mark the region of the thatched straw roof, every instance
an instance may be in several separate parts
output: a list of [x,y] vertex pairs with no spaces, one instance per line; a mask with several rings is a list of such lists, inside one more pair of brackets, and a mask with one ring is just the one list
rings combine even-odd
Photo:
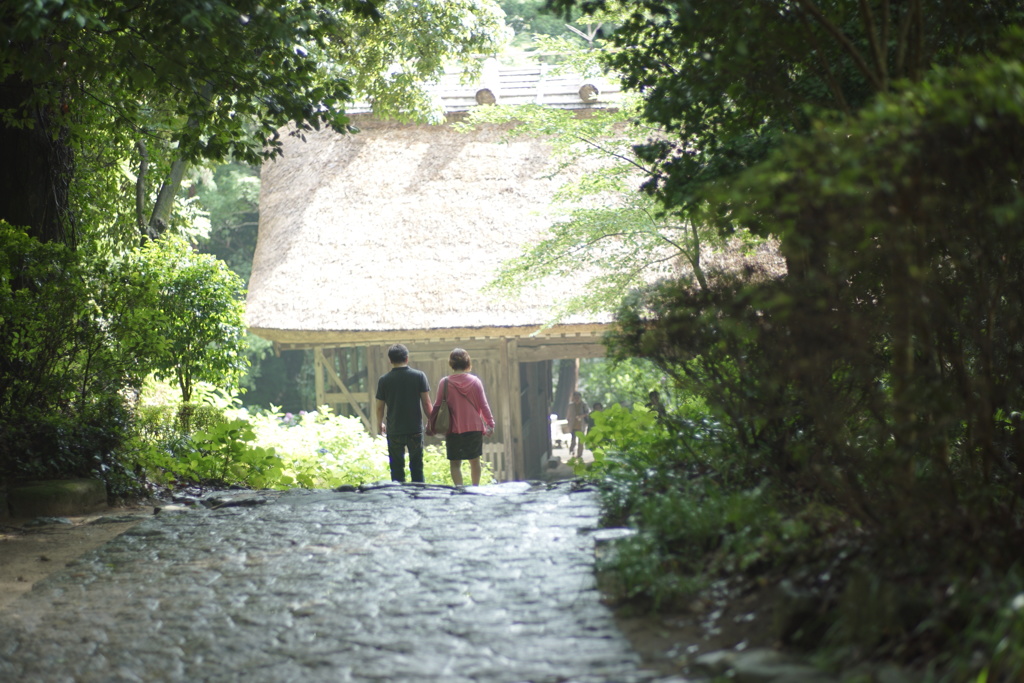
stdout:
[[[397,339],[449,339],[533,335],[552,315],[558,301],[568,296],[579,283],[563,281],[514,299],[482,292],[502,262],[521,253],[523,245],[540,238],[551,224],[550,199],[562,180],[553,177],[548,147],[542,139],[503,141],[504,127],[489,125],[470,132],[457,132],[450,124],[433,126],[384,122],[368,117],[358,117],[359,134],[341,135],[326,131],[286,139],[282,157],[263,165],[259,233],[247,303],[247,323],[255,334],[285,345],[390,343]],[[585,317],[564,321],[552,333],[591,333],[601,330],[608,318]]]

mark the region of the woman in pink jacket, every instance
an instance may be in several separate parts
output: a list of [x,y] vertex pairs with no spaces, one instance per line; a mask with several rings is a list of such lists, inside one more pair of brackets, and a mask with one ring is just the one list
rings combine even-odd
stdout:
[[438,385],[435,404],[430,416],[429,424],[432,428],[440,405],[447,393],[451,422],[446,438],[447,455],[453,483],[458,486],[463,484],[461,465],[463,460],[469,460],[472,485],[479,486],[481,474],[480,458],[483,450],[483,436],[493,434],[495,424],[481,380],[470,372],[472,367],[470,355],[463,349],[456,348],[450,353],[449,364],[454,373],[443,378]]

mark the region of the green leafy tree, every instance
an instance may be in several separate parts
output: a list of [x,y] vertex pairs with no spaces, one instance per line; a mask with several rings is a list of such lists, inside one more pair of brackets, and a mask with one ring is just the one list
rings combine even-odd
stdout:
[[[616,353],[654,359],[683,386],[697,389],[713,414],[714,458],[702,461],[692,453],[664,453],[658,471],[680,471],[720,490],[762,492],[785,517],[828,520],[825,528],[813,526],[811,553],[833,553],[836,542],[862,554],[834,564],[840,606],[818,625],[828,641],[866,653],[957,649],[961,624],[993,622],[1021,583],[1016,554],[1021,471],[1021,253],[1022,31],[1012,27],[1003,47],[998,38],[1022,19],[1020,2],[869,1],[707,2],[621,2],[633,11],[616,34],[610,63],[644,99],[641,119],[662,132],[636,149],[651,173],[643,188],[670,212],[702,219],[724,233],[744,228],[777,237],[789,271],[773,277],[746,271],[715,279],[704,290],[682,280],[639,292],[621,308]],[[655,539],[692,523],[671,508],[689,497],[685,482],[640,482],[620,509]],[[973,661],[949,680],[1014,680],[1024,668],[1019,650],[1009,641],[975,642],[962,661]],[[773,569],[794,579],[818,559],[791,553],[767,535],[785,538],[781,526],[758,539],[758,562],[774,557]],[[965,586],[985,575],[1000,577],[973,590],[954,610],[903,594],[909,584],[921,584],[927,595]],[[731,573],[749,564],[728,550],[727,535],[716,535],[715,556],[733,558]],[[676,569],[667,564],[641,579],[650,588],[669,581]],[[884,623],[862,606],[893,595]],[[649,516],[642,510],[661,491],[665,495]]]
[[666,216],[656,200],[636,191],[644,170],[630,147],[638,140],[632,122],[636,110],[625,100],[622,108],[595,110],[582,117],[571,111],[532,105],[478,108],[470,114],[466,126],[511,122],[517,125],[508,135],[541,137],[551,143],[555,164],[553,173],[568,180],[555,195],[553,210],[566,217],[555,222],[545,238],[530,246],[523,254],[503,264],[491,287],[516,294],[549,280],[582,280],[578,295],[564,302],[558,316],[615,310],[625,292],[644,285],[659,277],[676,276],[682,258],[699,282],[707,282],[701,260],[706,240],[718,242],[716,234]]
[[[386,112],[410,115],[423,110],[423,91],[408,86],[440,73],[446,60],[489,51],[505,37],[501,13],[490,1],[375,2],[370,0],[295,0],[270,4],[247,0],[148,0],[142,3],[82,1],[25,2],[5,3],[0,11],[0,136],[5,153],[0,173],[6,191],[0,198],[0,217],[31,228],[38,237],[75,243],[83,226],[125,239],[135,233],[160,234],[170,223],[173,200],[190,162],[230,158],[253,163],[280,152],[279,128],[293,122],[298,132],[323,126],[347,131],[346,105],[359,95],[369,97]],[[122,194],[134,184],[134,203]],[[98,220],[95,226],[78,222],[81,217]]]
[[[857,325],[823,326],[816,316],[843,304],[843,283],[873,280],[878,290],[860,292],[867,302],[879,301],[884,292],[916,291],[894,277],[899,270],[862,270],[872,262],[855,258],[865,239],[882,244],[886,231],[844,238],[836,207],[816,204],[816,193],[827,195],[855,172],[856,161],[831,173],[813,174],[807,158],[758,167],[779,144],[809,136],[870,109],[874,96],[904,89],[964,55],[994,49],[1000,28],[1022,16],[1019,2],[957,3],[875,3],[801,0],[781,6],[743,1],[727,7],[702,3],[643,2],[614,4],[632,10],[614,36],[608,63],[624,74],[624,85],[644,92],[641,119],[659,127],[663,136],[635,148],[652,173],[644,186],[671,213],[714,223],[725,234],[739,226],[779,237],[790,271],[783,284],[760,287],[757,271],[723,279],[715,287],[694,293],[686,281],[632,300],[622,313],[631,338],[626,353],[661,358],[666,368],[685,367],[689,374],[679,380],[698,382],[735,427],[736,439],[779,473],[805,471],[794,465],[815,447],[804,440],[814,425],[837,438],[851,430],[844,417],[859,411],[873,394],[850,392],[842,383],[861,371],[874,376],[878,386],[898,387],[893,377],[881,372],[868,352],[901,358],[907,368],[917,341],[912,327],[896,315],[853,363],[863,362],[861,369],[816,362],[834,356]],[[794,177],[788,162],[824,187],[794,191],[768,174]],[[749,168],[765,169],[756,179],[776,189],[770,201],[747,201],[764,187],[739,178]],[[846,135],[855,147],[878,136],[866,126]],[[885,161],[902,171],[914,151],[905,148]],[[852,486],[843,488],[849,504],[868,514]],[[827,160],[846,147],[818,146],[813,153]],[[949,289],[945,300],[973,300],[981,295]],[[807,216],[800,231],[778,209]],[[915,412],[906,404],[892,418],[901,424]],[[875,188],[866,184],[843,218]],[[947,341],[954,332],[934,327],[928,333]],[[837,258],[836,242],[846,243],[850,259]],[[652,317],[665,323],[646,334],[643,329]],[[767,312],[783,309],[788,320],[771,320]],[[612,3],[584,2],[583,9],[605,8]],[[794,380],[807,389],[806,395],[790,391]],[[894,122],[873,119],[871,123],[890,130]],[[887,174],[872,166],[876,184]],[[990,412],[981,433],[992,433]],[[850,454],[862,447],[851,442]]]
[[969,526],[993,531],[965,539],[975,556],[1004,564],[1001,538],[1024,494],[1020,407],[1024,402],[1022,367],[1024,240],[1021,187],[1024,131],[1024,32],[1017,28],[996,55],[966,59],[960,67],[935,69],[922,83],[882,97],[851,120],[792,138],[765,161],[720,190],[719,201],[734,208],[734,219],[779,233],[789,262],[807,264],[799,278],[723,283],[706,294],[667,286],[637,299],[622,315],[624,351],[658,359],[662,366],[699,385],[744,448],[752,471],[767,469],[777,482],[808,496],[824,497],[870,528],[901,543]]
[[[857,115],[790,138],[765,160],[709,193],[710,201],[733,212],[727,219],[779,234],[789,263],[802,264],[798,276],[759,281],[741,276],[700,293],[679,284],[640,294],[622,314],[621,354],[648,356],[702,392],[736,452],[711,464],[734,487],[771,492],[777,508],[809,520],[826,507],[838,526],[814,543],[819,548],[838,541],[862,555],[843,564],[842,601],[828,614],[827,643],[889,653],[925,640],[941,668],[952,659],[959,668],[948,680],[1015,680],[1024,668],[1024,656],[1007,634],[1005,606],[1020,589],[1017,517],[1024,491],[1024,434],[1020,408],[1024,401],[1024,282],[1024,166],[1024,29],[1013,27],[1002,45],[950,67],[934,68],[921,82],[878,97]],[[900,592],[909,584],[924,586],[925,595],[953,587],[966,593],[954,608]],[[897,609],[886,614],[863,609],[863,602],[886,597]]]
[[[489,1],[288,0],[270,4],[249,0],[145,0],[137,4],[114,0],[17,0],[0,5],[0,219],[27,227],[32,236],[76,248],[96,265],[50,254],[69,285],[65,299],[46,302],[51,327],[62,335],[32,334],[40,355],[53,359],[48,368],[85,367],[76,348],[58,340],[87,322],[99,331],[89,341],[100,345],[88,367],[99,368],[100,350],[137,349],[135,367],[110,371],[121,383],[138,384],[152,360],[160,358],[161,373],[177,380],[185,397],[199,378],[211,373],[218,384],[232,384],[239,360],[231,351],[234,321],[214,311],[221,339],[199,319],[210,300],[192,301],[186,290],[164,302],[180,324],[168,328],[150,272],[135,271],[121,256],[146,236],[192,231],[200,218],[194,198],[174,203],[191,165],[228,158],[254,164],[280,152],[280,129],[290,123],[296,134],[325,126],[347,132],[346,106],[355,99],[370,99],[383,110],[407,116],[425,115],[423,91],[407,85],[435,77],[449,60],[461,60],[493,50],[506,36],[500,11]],[[44,423],[64,403],[64,392],[51,404],[37,397],[30,403],[48,412],[35,415],[39,435],[52,431]],[[66,259],[87,270],[94,290],[77,297],[76,271],[64,267]],[[25,320],[5,320],[12,330],[39,323],[30,307],[18,306],[14,312]],[[235,285],[217,281],[215,295],[226,301]],[[124,334],[111,332],[123,323],[111,316],[114,309],[125,310]],[[81,393],[98,402],[101,395],[79,381]],[[60,413],[72,422],[85,419],[83,412]],[[128,328],[129,314],[150,323]],[[20,282],[9,287],[13,298],[24,295]],[[108,279],[101,270],[109,264],[118,274]],[[148,338],[155,329],[168,336],[162,341]],[[42,382],[33,380],[38,395],[47,394]],[[87,309],[99,310],[99,322]]]
[[[564,216],[552,225],[549,234],[518,257],[504,263],[491,287],[517,296],[529,288],[543,286],[544,280],[581,280],[578,294],[565,301],[555,317],[616,310],[626,293],[660,278],[688,277],[704,289],[713,273],[724,268],[735,268],[766,248],[746,231],[735,231],[731,240],[712,227],[697,210],[689,215],[667,209],[661,198],[637,191],[654,170],[635,150],[651,137],[663,139],[669,134],[642,121],[644,99],[625,93],[601,108],[581,112],[535,105],[480,107],[469,112],[466,126],[494,123],[513,123],[509,137],[540,137],[552,146],[555,174],[566,181],[554,197],[554,213]],[[598,83],[618,77],[606,69],[612,53],[603,39],[586,46],[558,36],[537,42],[545,53],[559,55],[560,69],[580,74]],[[586,15],[579,20],[613,27],[622,13],[607,11],[594,16]]]
[[[913,504],[932,510],[932,516],[963,513],[987,517],[992,495],[1006,503],[1023,496],[1024,442],[1010,416],[1024,405],[1021,338],[1024,333],[1024,194],[1021,189],[1024,130],[1024,32],[1018,30],[993,57],[967,59],[955,68],[934,70],[919,86],[880,99],[852,122],[790,142],[785,151],[742,177],[733,190],[731,205],[744,207],[736,218],[752,224],[765,219],[782,234],[789,262],[809,264],[791,303],[773,307],[805,325],[816,319],[818,333],[829,340],[792,370],[790,390],[809,406],[805,413],[821,416],[813,401],[824,394],[837,397],[857,419],[855,426],[817,419],[805,434],[813,444],[807,457],[825,456],[846,467],[872,460],[887,473],[884,486],[875,481],[844,482],[840,488],[902,502],[885,523],[901,520],[909,528],[923,521]],[[877,517],[885,508],[879,500],[870,512]],[[837,486],[825,476],[822,485]]]
[[202,204],[208,213],[210,225],[209,237],[198,241],[202,252],[213,254],[224,262],[247,283],[249,278],[256,244],[259,213],[259,200],[260,180],[258,170],[245,164],[229,163],[202,172],[193,187]]
[[634,405],[645,405],[650,391],[657,388],[666,398],[672,389],[664,372],[651,361],[641,358],[630,358],[615,362],[606,358],[599,359],[580,359],[579,387],[591,408],[596,403],[601,403],[605,408],[615,404],[621,404],[628,408]]
[[557,13],[546,8],[544,0],[500,0],[500,5],[506,16],[506,21],[515,34],[513,45],[524,48],[535,48],[542,53],[546,50],[538,44],[540,39],[551,36],[570,37],[574,35],[569,22]]
[[138,251],[129,262],[132,269],[136,268],[154,283],[151,300],[146,303],[160,313],[159,326],[164,340],[154,360],[157,379],[173,380],[180,389],[183,403],[189,404],[197,382],[206,382],[227,390],[234,389],[245,367],[244,342],[244,287],[240,278],[221,261],[210,255],[197,253],[182,238],[167,237],[148,243]]
[[119,265],[83,260],[80,254],[60,243],[41,243],[21,229],[11,227],[0,221],[0,438],[0,476],[90,475],[117,468],[111,456],[123,439],[128,418],[126,396],[152,371],[154,352],[163,342],[160,312],[146,304],[154,287],[136,271],[122,270]]
[[588,14],[613,8],[621,11],[606,63],[628,90],[644,94],[641,118],[660,133],[635,148],[650,174],[643,186],[668,208],[698,220],[703,204],[702,189],[763,160],[785,135],[810,131],[814,119],[828,113],[850,116],[877,94],[889,91],[907,81],[918,81],[935,65],[950,64],[962,56],[992,48],[1003,27],[1022,18],[1018,0],[909,0],[905,1],[807,0],[779,3],[746,0],[724,3],[707,0],[551,0],[549,6],[567,12],[581,9]]

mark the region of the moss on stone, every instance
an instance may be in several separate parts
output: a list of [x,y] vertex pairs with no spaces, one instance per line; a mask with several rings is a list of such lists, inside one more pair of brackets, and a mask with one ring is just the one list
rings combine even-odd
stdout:
[[106,507],[107,502],[105,487],[102,481],[89,479],[77,479],[73,480],[56,480],[29,482],[12,487],[7,494],[7,506],[12,517],[21,518],[44,516],[56,516],[82,514]]

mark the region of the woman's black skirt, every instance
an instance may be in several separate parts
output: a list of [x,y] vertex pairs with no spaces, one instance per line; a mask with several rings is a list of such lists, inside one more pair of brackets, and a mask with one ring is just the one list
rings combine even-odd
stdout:
[[482,455],[483,437],[483,432],[479,431],[471,431],[473,432],[455,433],[451,433],[447,434],[446,439],[447,457],[450,461],[455,460],[469,460],[477,458]]

